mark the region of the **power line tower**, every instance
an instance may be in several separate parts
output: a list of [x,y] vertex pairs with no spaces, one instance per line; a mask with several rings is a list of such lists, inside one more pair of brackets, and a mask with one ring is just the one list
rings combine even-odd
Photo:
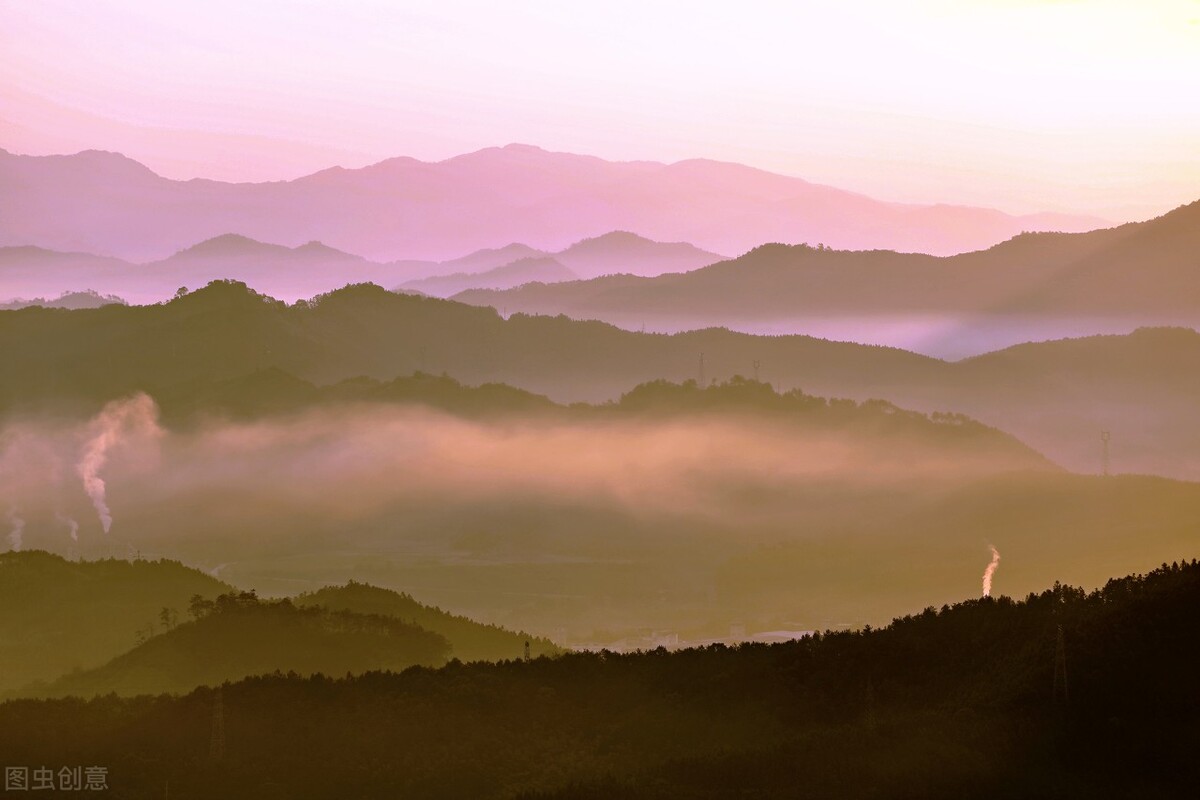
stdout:
[[222,760],[225,752],[225,738],[223,704],[223,691],[221,687],[217,687],[214,693],[212,726],[210,744],[210,756],[213,761],[218,762]]
[[1102,443],[1102,474],[1106,477],[1110,475],[1110,452],[1109,443],[1111,438],[1111,434],[1108,430],[1103,430],[1100,435]]
[[705,358],[704,353],[700,353],[699,359],[698,384],[701,389],[705,388],[706,384],[705,365]]
[[527,640],[524,644],[524,661],[529,662],[531,659],[531,643]]
[[1069,688],[1068,688],[1064,634],[1062,625],[1057,625],[1053,688],[1053,697],[1056,705],[1060,700],[1065,707],[1069,702]]
[[752,363],[754,374],[754,379],[756,383],[759,382],[759,372],[761,365],[761,361],[756,359]]

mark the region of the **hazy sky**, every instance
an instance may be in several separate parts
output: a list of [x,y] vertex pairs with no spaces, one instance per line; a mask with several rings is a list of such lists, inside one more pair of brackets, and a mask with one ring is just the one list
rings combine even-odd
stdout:
[[23,153],[71,152],[91,147],[120,150],[168,176],[258,180],[291,177],[337,163],[350,167],[401,154],[429,160],[514,141],[617,159],[677,160],[694,156],[733,160],[894,200],[964,202],[1020,211],[1043,209],[1098,212],[1114,219],[1148,216],[1200,196],[1200,0],[988,0],[720,2],[568,2],[273,0],[0,0],[0,147]]

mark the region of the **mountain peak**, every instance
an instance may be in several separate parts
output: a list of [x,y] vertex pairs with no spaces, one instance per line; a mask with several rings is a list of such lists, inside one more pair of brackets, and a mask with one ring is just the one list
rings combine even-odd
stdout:
[[523,143],[510,143],[501,148],[506,151],[516,153],[532,153],[541,154],[549,152],[539,146]]
[[292,249],[294,253],[308,257],[324,259],[345,259],[359,261],[364,260],[359,256],[338,249],[314,240]]
[[234,257],[252,254],[260,254],[268,252],[277,252],[286,248],[281,246],[265,243],[240,234],[232,233],[226,233],[202,241],[192,246],[179,251],[174,257]]

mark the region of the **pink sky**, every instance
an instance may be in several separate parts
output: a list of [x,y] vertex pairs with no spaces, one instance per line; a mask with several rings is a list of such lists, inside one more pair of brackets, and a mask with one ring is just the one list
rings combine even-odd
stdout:
[[265,0],[30,2],[0,1],[0,148],[36,155],[92,148],[122,151],[168,177],[261,180],[295,177],[334,164],[357,166],[400,154],[433,160],[513,140],[614,159],[676,160],[697,157],[737,161],[894,201],[970,203],[1019,212],[1057,210],[1100,214],[1111,219],[1145,218],[1200,196],[1200,4],[1196,0],[1053,2],[1029,0],[965,0],[715,3],[611,0],[604,3],[522,2],[272,2]]

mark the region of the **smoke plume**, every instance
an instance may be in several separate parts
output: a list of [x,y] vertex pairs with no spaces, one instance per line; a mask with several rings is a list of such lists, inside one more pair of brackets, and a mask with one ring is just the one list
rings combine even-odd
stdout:
[[78,537],[79,523],[73,518],[66,515],[61,512],[56,512],[55,516],[57,520],[67,526],[69,530],[70,536],[73,542],[78,542]]
[[157,407],[152,398],[142,392],[129,398],[108,403],[90,425],[93,434],[84,447],[83,453],[76,467],[84,488],[92,501],[105,533],[109,533],[112,523],[112,516],[107,502],[105,481],[100,475],[100,470],[107,464],[110,449],[121,441],[122,437],[132,430],[143,429],[157,429]]
[[1000,561],[1000,555],[997,549],[993,546],[989,545],[992,555],[992,559],[985,569],[982,579],[982,591],[984,597],[990,597],[993,577]]
[[7,517],[12,527],[8,536],[11,550],[18,553],[22,548],[25,522],[14,507],[9,509]]

